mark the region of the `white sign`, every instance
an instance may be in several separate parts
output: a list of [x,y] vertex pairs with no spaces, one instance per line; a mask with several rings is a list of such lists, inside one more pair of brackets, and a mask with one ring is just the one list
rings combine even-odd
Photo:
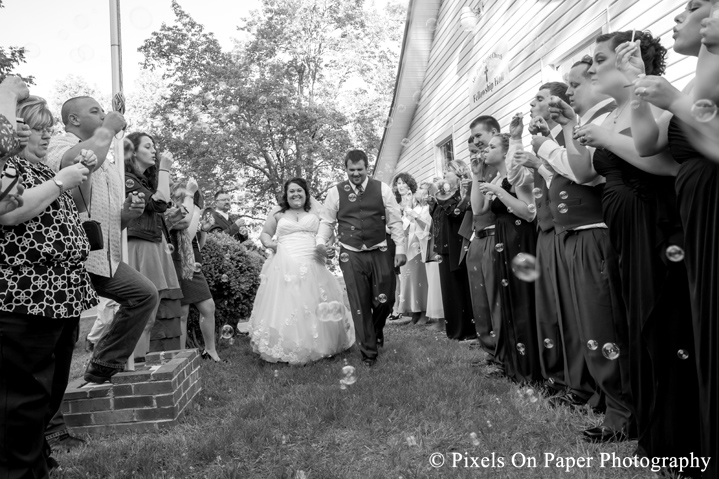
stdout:
[[490,53],[483,58],[474,69],[470,79],[470,107],[487,99],[492,93],[498,89],[509,80],[509,64],[508,45],[504,43],[496,45]]

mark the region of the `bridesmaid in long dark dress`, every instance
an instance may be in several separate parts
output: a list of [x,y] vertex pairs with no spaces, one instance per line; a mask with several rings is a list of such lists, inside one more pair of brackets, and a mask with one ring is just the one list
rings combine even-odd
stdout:
[[512,269],[512,261],[519,255],[535,256],[537,239],[536,227],[533,220],[536,210],[532,200],[532,184],[515,189],[506,178],[505,158],[509,144],[509,135],[502,134],[492,137],[487,148],[485,163],[498,169],[499,173],[492,182],[479,184],[480,191],[485,194],[492,193],[494,197],[489,206],[496,217],[496,248],[497,260],[502,323],[501,334],[498,340],[498,357],[503,363],[505,375],[518,382],[530,382],[542,380],[538,346],[534,291],[534,284],[521,280],[514,275]]
[[460,255],[462,248],[462,238],[459,231],[465,212],[469,206],[469,198],[460,194],[460,181],[468,176],[470,170],[464,162],[456,160],[448,163],[445,169],[444,178],[440,183],[445,192],[435,192],[435,198],[430,208],[432,216],[432,238],[434,249],[435,260],[439,262],[441,289],[447,337],[451,339],[463,340],[476,338],[476,331],[472,319],[473,311],[471,301],[471,294],[465,262],[460,262]]
[[[651,154],[655,149],[668,148],[674,158],[680,165],[675,184],[678,207],[685,235],[683,262],[687,270],[694,328],[694,354],[689,350],[677,351],[677,357],[687,364],[694,359],[697,367],[699,387],[699,411],[702,447],[701,456],[713,458],[703,476],[715,478],[719,473],[716,459],[719,455],[719,392],[716,381],[719,376],[719,330],[716,320],[719,316],[719,224],[716,219],[719,208],[719,166],[696,151],[685,134],[695,121],[691,114],[690,106],[695,98],[704,97],[703,93],[692,95],[695,85],[693,80],[682,93],[661,78],[644,78],[637,82],[635,90],[647,102],[667,111],[657,124],[641,115],[642,109],[636,111],[631,124],[646,128],[647,124],[656,125],[655,134],[662,131],[665,118],[670,117],[665,138],[650,137],[647,143],[639,136],[634,141],[644,154]],[[680,54],[697,57],[704,69],[697,72],[696,87],[702,90],[702,83],[717,84],[714,75],[703,76],[719,68],[719,57],[702,50],[701,21],[710,15],[711,6],[708,0],[688,2],[686,10],[675,18],[676,25],[673,49]],[[681,261],[681,250],[673,248],[673,259]]]
[[[628,80],[616,67],[615,48],[630,40],[632,31],[602,35],[597,40],[594,63],[588,71],[597,89],[613,97],[619,106],[602,127],[584,126],[575,133],[581,142],[597,147],[593,159],[594,169],[606,178],[602,201],[603,211],[612,242],[620,257],[620,272],[629,325],[628,343],[624,344],[620,336],[608,350],[601,351],[608,361],[618,361],[623,383],[628,370],[636,419],[636,431],[639,441],[637,454],[652,457],[685,457],[698,451],[697,385],[695,369],[678,355],[678,351],[692,351],[692,328],[687,319],[690,310],[686,274],[682,264],[669,261],[665,253],[668,246],[681,244],[682,233],[678,218],[673,190],[677,165],[666,152],[652,157],[640,157],[634,146],[629,127],[631,93],[624,86]],[[646,74],[655,75],[663,73],[665,49],[646,32],[635,32],[636,38],[641,41],[641,54],[646,64]],[[626,435],[635,435],[631,421],[627,421]]]

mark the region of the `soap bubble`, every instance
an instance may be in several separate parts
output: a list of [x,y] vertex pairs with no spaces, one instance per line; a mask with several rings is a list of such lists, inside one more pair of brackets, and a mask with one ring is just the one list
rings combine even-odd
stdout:
[[234,334],[234,330],[232,326],[228,325],[224,325],[221,330],[221,338],[224,339],[231,339]]
[[679,349],[677,353],[677,357],[682,360],[684,360],[688,359],[689,355],[687,351],[682,349]]
[[221,277],[221,281],[224,282],[228,282],[229,280],[229,278],[227,274],[223,274]]
[[587,344],[588,349],[592,350],[596,350],[598,347],[598,342],[592,339],[588,341]]
[[501,280],[501,284],[503,287],[507,287],[509,283],[507,279],[503,279]]
[[560,203],[557,208],[560,213],[564,214],[568,212],[568,208],[566,204],[562,203]]
[[355,202],[357,199],[357,197],[355,193],[350,193],[348,196],[348,200],[351,202]]
[[535,187],[532,191],[534,198],[540,199],[543,195],[543,192],[541,188]]
[[700,99],[695,102],[691,108],[691,113],[696,120],[703,123],[708,122],[714,119],[717,113],[717,108],[716,104],[712,101],[707,99]]
[[684,250],[680,247],[676,245],[669,245],[666,250],[666,255],[669,260],[673,262],[679,262],[683,260],[685,255]]
[[378,297],[378,301],[381,303],[386,303],[387,300],[387,296],[384,294],[380,294]]
[[515,276],[522,281],[531,282],[535,281],[540,275],[536,265],[536,257],[530,254],[524,253],[519,253],[512,259],[512,271]]
[[496,251],[499,252],[503,252],[504,250],[504,244],[500,242],[501,243],[496,243],[495,248]]
[[524,344],[522,343],[517,343],[516,348],[520,355],[525,355],[526,348]]
[[554,343],[551,339],[547,338],[545,338],[543,342],[544,346],[548,349],[552,349],[554,347]]
[[437,21],[435,18],[431,18],[427,20],[425,24],[427,29],[432,32],[434,32],[436,30],[437,26]]
[[404,138],[401,142],[402,146],[406,147],[407,146],[410,144],[410,139],[408,138]]
[[349,261],[349,257],[348,253],[341,253],[340,256],[340,260],[341,262],[345,262]]
[[144,29],[149,28],[152,24],[152,16],[146,8],[142,7],[138,7],[132,10],[130,18],[133,26],[138,29]]
[[614,360],[618,358],[620,354],[620,350],[618,346],[614,343],[605,343],[602,349],[602,353],[607,359]]
[[472,442],[473,446],[478,446],[481,444],[476,433],[475,432],[471,432],[473,433],[470,433],[470,438]]
[[568,198],[568,193],[565,191],[561,191],[559,194],[560,199],[565,200]]

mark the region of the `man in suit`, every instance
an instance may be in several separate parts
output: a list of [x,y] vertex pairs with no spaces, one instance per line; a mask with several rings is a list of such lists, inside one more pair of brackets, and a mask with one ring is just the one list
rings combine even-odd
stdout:
[[247,228],[244,219],[230,213],[231,202],[229,194],[223,190],[219,190],[215,195],[215,209],[208,208],[203,216],[202,230],[206,232],[217,232],[221,231],[226,233],[242,242],[246,241],[249,237]]
[[627,440],[634,426],[634,416],[630,393],[628,355],[621,355],[615,360],[607,360],[600,351],[606,341],[626,345],[628,336],[627,322],[621,293],[618,257],[612,246],[602,212],[602,192],[605,180],[594,173],[590,179],[584,174],[577,174],[579,163],[574,152],[583,147],[572,137],[572,130],[578,116],[583,124],[595,123],[599,126],[614,108],[613,102],[593,89],[587,72],[591,64],[591,58],[575,63],[569,73],[568,102],[558,98],[551,98],[553,116],[562,127],[567,146],[549,138],[534,138],[533,145],[538,157],[550,165],[554,173],[547,191],[554,220],[557,282],[561,293],[559,303],[563,351],[566,359],[565,376],[568,392],[561,400],[571,405],[589,400],[589,405],[596,406],[599,393],[607,406],[603,425],[583,431],[584,439],[591,442],[610,442]]
[[[345,156],[345,163],[348,180],[340,183],[329,190],[320,215],[321,223],[317,235],[316,248],[319,259],[327,258],[326,244],[337,224],[338,238],[340,245],[340,265],[345,281],[358,344],[365,366],[374,366],[378,355],[378,348],[384,345],[383,327],[395,301],[396,276],[394,269],[406,264],[404,231],[402,225],[400,208],[389,185],[367,177],[368,159],[363,150],[350,150]],[[393,261],[392,253],[388,248],[386,232],[387,227],[396,246]]]

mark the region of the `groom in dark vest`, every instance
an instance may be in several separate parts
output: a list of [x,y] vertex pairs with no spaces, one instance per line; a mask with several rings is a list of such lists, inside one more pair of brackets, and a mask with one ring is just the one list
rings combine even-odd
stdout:
[[[358,344],[365,365],[372,366],[377,360],[378,348],[384,345],[383,328],[395,301],[396,278],[394,268],[406,264],[404,231],[402,225],[400,208],[390,187],[386,184],[367,177],[368,161],[367,155],[361,150],[350,150],[344,158],[348,179],[329,190],[320,216],[321,222],[317,236],[317,254],[322,258],[327,257],[326,244],[337,224],[340,247],[340,265],[345,281]],[[387,245],[387,226],[396,245],[394,259]]]

